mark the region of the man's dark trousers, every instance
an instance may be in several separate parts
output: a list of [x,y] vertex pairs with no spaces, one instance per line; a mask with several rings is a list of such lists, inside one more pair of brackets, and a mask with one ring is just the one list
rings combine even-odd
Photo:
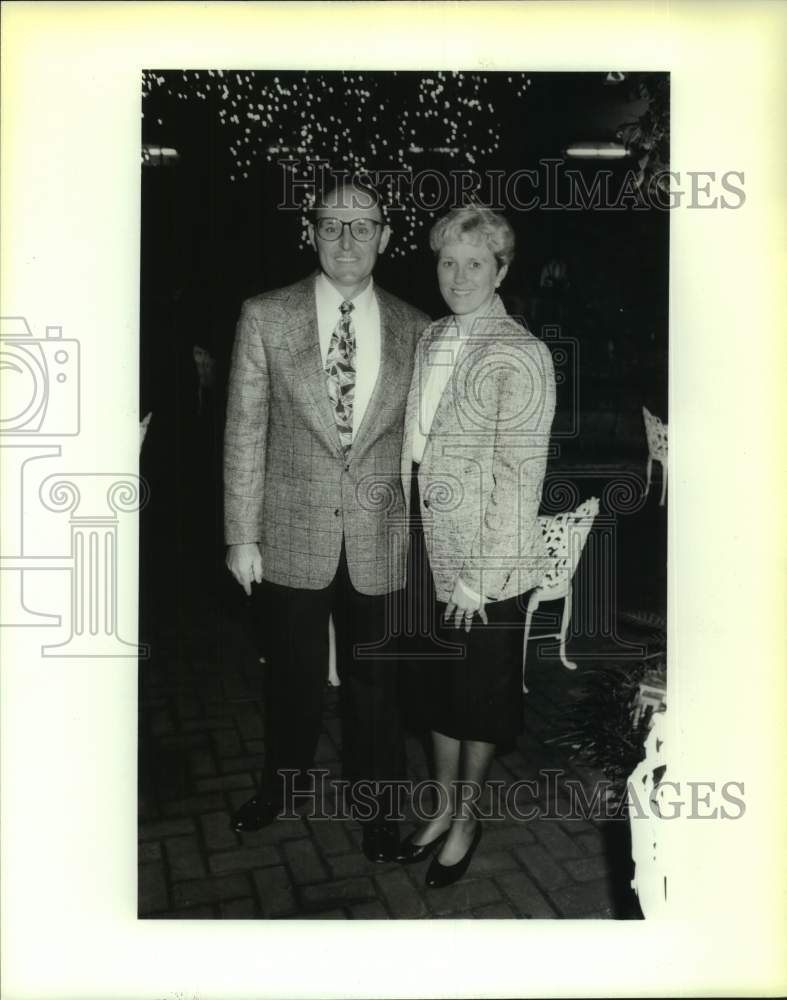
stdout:
[[[337,664],[340,680],[343,778],[351,783],[367,781],[382,784],[381,808],[386,812],[391,806],[391,783],[405,779],[403,740],[398,708],[398,667],[391,627],[393,605],[402,592],[373,596],[361,594],[352,586],[343,546],[336,575],[329,588],[317,590],[288,588],[264,581],[259,590],[265,627],[266,679],[266,763],[263,783],[265,788],[283,791],[285,786],[276,772],[285,769],[300,771],[294,787],[306,790],[313,786],[305,772],[314,767],[314,757],[321,729],[328,668],[328,617],[333,613],[337,639]],[[345,803],[352,807],[352,794]],[[367,815],[358,818],[386,818]]]

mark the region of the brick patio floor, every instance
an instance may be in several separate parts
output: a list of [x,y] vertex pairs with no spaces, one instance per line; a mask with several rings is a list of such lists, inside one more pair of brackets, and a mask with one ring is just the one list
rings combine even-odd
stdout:
[[[256,834],[237,835],[229,829],[229,815],[253,793],[263,763],[262,666],[227,571],[181,560],[176,565],[177,578],[165,580],[154,566],[147,574],[159,591],[149,588],[145,622],[155,636],[152,659],[140,663],[139,796],[139,916],[154,918],[316,918],[320,919],[417,918],[641,918],[630,884],[631,864],[626,820],[547,818],[566,814],[565,782],[548,786],[542,773],[553,768],[582,783],[588,794],[601,776],[571,763],[566,752],[546,743],[560,730],[562,713],[581,688],[583,670],[606,662],[601,640],[576,636],[569,642],[569,656],[580,664],[576,672],[565,671],[556,656],[554,642],[532,642],[528,654],[528,693],[525,697],[525,728],[515,750],[496,759],[489,777],[507,784],[524,779],[539,779],[541,811],[533,820],[487,821],[482,842],[464,879],[450,888],[429,891],[422,885],[426,866],[371,865],[360,852],[360,827],[348,820],[315,820],[305,816],[277,822]],[[653,497],[645,507],[619,517],[616,577],[618,607],[663,610],[666,587],[666,518]],[[338,777],[340,731],[335,691],[329,691],[316,764]],[[410,778],[428,776],[421,742],[413,736],[407,743]],[[583,493],[599,493],[605,480],[583,482]],[[173,607],[159,607],[171,592],[179,595]],[[199,546],[181,546],[181,553],[199,551]]]
[[[252,794],[262,765],[264,745],[260,692],[262,666],[243,628],[226,620],[218,636],[192,634],[187,644],[165,636],[156,658],[141,665],[139,880],[139,916],[157,918],[317,918],[321,919],[418,918],[637,918],[640,914],[629,885],[631,875],[626,821],[556,818],[566,814],[565,783],[546,781],[544,770],[561,769],[589,791],[597,775],[571,765],[564,752],[544,744],[560,717],[560,708],[576,691],[578,674],[567,673],[554,656],[529,656],[529,693],[526,697],[526,727],[515,750],[495,760],[489,778],[509,785],[524,778],[539,781],[539,815],[526,821],[488,820],[481,845],[465,878],[450,888],[429,891],[423,884],[426,865],[370,864],[360,851],[360,826],[352,821],[309,818],[310,810],[253,834],[237,835],[228,828],[229,814]],[[328,688],[324,726],[315,765],[339,777],[339,730],[336,692]],[[409,774],[415,779],[429,776],[422,744],[416,736],[407,738]]]

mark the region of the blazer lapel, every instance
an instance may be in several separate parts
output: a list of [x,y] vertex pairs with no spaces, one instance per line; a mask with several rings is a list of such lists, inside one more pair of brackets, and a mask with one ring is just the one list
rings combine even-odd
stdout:
[[[435,411],[429,433],[426,438],[421,463],[422,467],[428,466],[432,445],[444,425],[459,427],[455,395],[456,391],[455,374],[466,345],[464,341],[458,345],[459,355],[456,360],[451,377],[447,381]],[[451,316],[436,321],[428,339],[423,340],[418,352],[419,380],[412,402],[412,413],[408,415],[408,427],[415,427],[415,421],[420,420],[420,396],[424,389],[428,372],[424,364],[431,348],[438,347],[442,338],[448,338],[455,346],[457,337],[452,331]]]
[[418,419],[418,403],[420,395],[420,390],[423,350],[428,340],[424,339],[419,341],[416,347],[413,371],[405,409],[403,443],[402,448],[401,473],[405,496],[410,496],[410,481],[412,462],[413,438],[415,423]]
[[[509,318],[499,295],[495,295],[488,310],[483,317],[476,320],[469,335],[462,338],[458,348],[458,353],[451,376],[446,385],[436,410],[424,451],[425,460],[433,440],[446,428],[452,433],[462,428],[460,413],[465,400],[467,386],[464,379],[458,379],[457,374],[462,374],[462,362],[467,351],[482,352],[486,350],[486,342],[491,342],[495,333],[497,320]],[[430,343],[435,343],[443,335],[452,336],[450,329],[453,317],[448,316],[443,320],[437,321],[440,325]]]
[[354,437],[351,454],[359,454],[365,443],[373,434],[377,426],[384,417],[386,402],[392,399],[391,389],[404,379],[403,373],[409,365],[408,351],[401,329],[398,314],[386,301],[385,293],[376,288],[380,317],[380,364],[377,379],[363,419]]
[[305,280],[293,293],[287,307],[288,319],[284,335],[292,357],[298,387],[303,387],[303,395],[326,439],[339,454],[344,454],[327,389],[326,377],[320,348],[314,289],[314,277]]

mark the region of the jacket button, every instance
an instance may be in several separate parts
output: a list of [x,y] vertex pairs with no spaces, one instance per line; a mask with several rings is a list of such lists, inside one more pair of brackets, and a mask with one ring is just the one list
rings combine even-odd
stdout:
[[336,508],[334,512],[335,516],[339,517],[340,512],[339,508]]
[[344,470],[345,472],[349,472],[350,470],[350,466],[348,462],[346,465],[345,463]]

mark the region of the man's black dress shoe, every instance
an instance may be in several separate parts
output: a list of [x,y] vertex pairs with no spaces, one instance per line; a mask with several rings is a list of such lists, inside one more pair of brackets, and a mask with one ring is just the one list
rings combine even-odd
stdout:
[[476,826],[470,846],[462,859],[454,865],[445,866],[440,863],[437,857],[433,858],[427,871],[425,881],[426,886],[433,888],[445,887],[456,882],[464,875],[468,868],[473,855],[480,841],[482,833],[482,826],[480,821],[476,821]]
[[283,802],[279,799],[260,792],[242,805],[233,815],[230,821],[230,828],[234,831],[240,833],[255,832],[271,824],[281,811]]
[[447,830],[426,844],[416,844],[412,843],[415,832],[411,833],[402,844],[399,852],[395,860],[402,864],[411,864],[416,863],[424,859],[434,850],[443,843],[447,836],[449,831]]
[[362,850],[367,859],[375,863],[396,862],[400,849],[400,841],[398,827],[390,822],[382,824],[368,824],[363,827]]

